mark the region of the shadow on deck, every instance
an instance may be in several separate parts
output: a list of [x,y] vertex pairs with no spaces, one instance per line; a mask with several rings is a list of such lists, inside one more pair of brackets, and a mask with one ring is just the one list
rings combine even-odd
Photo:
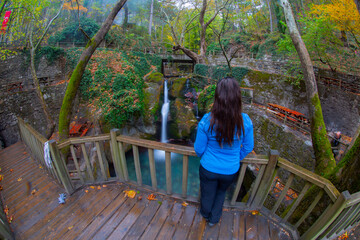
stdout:
[[[121,183],[110,183],[106,185],[88,186],[67,197],[65,204],[59,204],[57,199],[64,189],[60,186],[33,160],[22,141],[0,151],[0,161],[1,173],[4,177],[1,183],[3,188],[1,195],[3,203],[9,210],[8,215],[13,217],[11,224],[16,239],[291,239],[290,234],[264,215],[254,215],[249,211],[244,211],[233,209],[225,209],[220,223],[210,229],[199,213],[197,204],[182,205],[183,201],[163,195],[156,194],[157,200],[149,201],[146,197],[153,192],[143,189],[137,189],[132,185]],[[136,190],[138,195],[133,199],[126,197],[123,191],[130,188]]]

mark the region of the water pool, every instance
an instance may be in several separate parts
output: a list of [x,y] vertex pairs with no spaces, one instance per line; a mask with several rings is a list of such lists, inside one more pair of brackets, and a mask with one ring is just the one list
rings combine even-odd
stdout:
[[[195,157],[189,156],[188,179],[188,187],[187,192],[188,196],[192,196],[197,197],[199,192],[199,175],[200,157]],[[182,194],[182,177],[183,159],[183,155],[174,153],[171,153],[171,163],[172,187],[173,193]],[[166,191],[166,181],[165,158],[165,152],[158,150],[154,150],[154,155],[156,172],[157,184],[159,189]],[[146,148],[139,147],[139,154],[141,171],[143,184],[151,186],[151,179],[148,152]],[[135,167],[132,149],[126,153],[126,159],[128,168],[129,178],[130,180],[137,181],[135,170]]]

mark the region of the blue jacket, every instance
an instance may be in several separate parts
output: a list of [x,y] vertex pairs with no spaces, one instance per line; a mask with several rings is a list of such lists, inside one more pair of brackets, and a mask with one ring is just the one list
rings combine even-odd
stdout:
[[223,146],[222,149],[216,140],[216,135],[215,131],[209,132],[211,113],[206,113],[199,123],[194,148],[197,155],[201,157],[200,164],[207,170],[214,173],[229,175],[236,173],[239,169],[241,160],[246,157],[248,153],[252,151],[254,146],[253,127],[252,121],[248,115],[244,113],[242,113],[245,134],[242,133],[239,140],[234,134],[234,140],[231,146],[223,142]]

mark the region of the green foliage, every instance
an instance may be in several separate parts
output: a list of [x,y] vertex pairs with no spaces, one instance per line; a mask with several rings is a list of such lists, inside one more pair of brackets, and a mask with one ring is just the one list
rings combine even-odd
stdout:
[[65,50],[62,48],[53,47],[49,46],[45,46],[40,49],[40,54],[46,57],[48,64],[50,65],[54,63],[54,61],[58,60],[60,57],[65,56]]
[[278,54],[277,47],[277,43],[280,39],[280,35],[278,34],[268,34],[270,35],[266,35],[266,38],[264,42],[260,44],[258,48],[258,52],[256,57],[257,59],[262,58],[265,54],[273,56],[271,57],[276,57]]
[[[79,30],[79,22],[75,21],[66,26],[63,30],[57,32],[53,35],[49,37],[48,42],[48,44],[53,45],[54,45],[58,42],[79,43],[84,43],[88,42],[88,40],[84,34]],[[91,38],[95,35],[100,28],[100,27],[93,19],[89,18],[84,18],[84,17],[80,19],[80,25],[81,27],[87,35]]]
[[210,111],[213,104],[215,94],[216,84],[213,84],[206,87],[205,88],[199,95],[198,98],[198,105],[199,111],[204,113]]
[[[199,64],[196,64],[194,69],[194,73],[198,75],[199,75],[213,79],[217,81],[222,79],[223,78],[228,76],[229,71],[228,66],[225,65],[221,66],[211,66]],[[241,84],[243,77],[247,74],[248,70],[247,68],[237,67],[233,67],[232,69],[233,77]]]
[[[153,69],[159,68],[159,65],[153,67],[152,63],[159,63],[158,57],[140,53],[126,53],[115,50],[101,50],[96,52],[90,60],[85,71],[81,82],[79,91],[81,92],[82,99],[87,102],[92,114],[97,115],[103,118],[113,127],[122,127],[125,123],[130,121],[135,118],[145,114],[144,110],[145,101],[144,90],[143,92],[144,82],[143,77]],[[75,48],[74,55],[78,54]],[[73,58],[78,58],[75,55]]]

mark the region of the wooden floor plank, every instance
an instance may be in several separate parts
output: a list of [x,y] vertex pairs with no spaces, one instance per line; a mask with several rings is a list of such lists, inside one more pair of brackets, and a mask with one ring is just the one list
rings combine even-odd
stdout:
[[241,213],[239,217],[239,239],[245,239],[246,237],[247,228],[248,228],[246,220],[246,214],[248,213],[244,212],[241,212]]
[[257,215],[254,215],[250,213],[248,213],[245,215],[246,219],[246,239],[253,240],[257,240],[258,238],[257,220]]
[[233,232],[233,228],[234,216],[232,212],[228,211],[223,211],[223,212],[220,223],[220,229],[219,236],[221,236],[221,239],[225,239],[224,240],[228,239],[232,239]]
[[141,237],[145,230],[144,226],[148,226],[155,215],[160,206],[160,204],[156,201],[151,201],[146,204],[145,209],[134,224],[129,230],[124,238],[125,239],[127,240],[138,239]]
[[76,239],[84,239],[82,240],[92,239],[92,237],[109,219],[109,218],[113,216],[116,211],[119,211],[119,209],[125,201],[127,199],[125,195],[123,194],[119,194],[109,206],[104,209],[104,211],[99,214],[83,231]]
[[[89,192],[85,194],[85,188],[79,190],[67,198],[65,204],[59,204],[57,199],[64,190],[51,175],[44,169],[39,168],[39,164],[33,160],[22,143],[17,143],[6,149],[0,151],[0,166],[2,170],[0,174],[5,176],[1,183],[3,190],[1,194],[5,205],[9,206],[9,213],[15,217],[11,225],[17,239],[120,239],[212,239],[291,239],[290,234],[271,220],[263,216],[250,214],[252,212],[233,209],[224,211],[220,223],[211,228],[209,228],[199,212],[197,204],[191,204],[185,207],[177,200],[168,196],[159,195],[157,201],[149,201],[144,197],[139,201],[138,196],[146,196],[148,192],[140,188],[136,198],[132,199],[124,196],[123,190],[135,187],[125,183],[111,183],[106,187],[99,190],[87,188]],[[26,182],[31,182],[31,190],[36,189],[35,195],[28,194]],[[21,177],[21,181],[16,181]]]
[[36,215],[36,213],[43,212],[45,206],[47,207],[47,211],[51,211],[52,208],[53,210],[53,206],[49,206],[49,204],[53,202],[57,203],[58,202],[56,198],[54,196],[53,192],[56,192],[59,188],[53,185],[48,188],[42,188],[40,192],[37,193],[26,198],[23,203],[19,203],[16,208],[13,208],[14,214],[14,215],[21,220],[17,223],[25,226],[25,222],[30,218],[32,223],[34,223],[34,215]]
[[270,239],[269,222],[266,218],[262,217],[258,217],[257,219],[258,227],[257,226],[259,236],[258,240],[266,240]]
[[200,240],[202,237],[203,236],[206,225],[206,221],[205,220],[199,212],[198,208],[193,222],[193,223],[190,228],[189,234],[187,239],[191,240],[196,239]]
[[74,227],[67,231],[61,238],[66,239],[75,239],[91,222],[94,218],[98,215],[116,199],[119,195],[120,193],[122,196],[122,191],[117,191],[112,190],[108,195],[104,195],[102,191],[99,195],[103,195],[100,201],[97,201],[94,206],[88,209],[84,209],[84,215],[83,217],[75,216],[74,220],[72,222]]
[[134,206],[128,213],[127,215],[116,228],[108,238],[110,240],[125,239],[127,239],[123,237],[127,234],[128,231],[133,225],[139,217],[145,208],[147,200],[138,200]]
[[146,228],[143,234],[140,239],[147,240],[151,240],[156,239],[156,237],[161,228],[166,220],[172,208],[174,203],[173,201],[165,200],[162,201],[158,200],[162,203],[159,209],[150,223]]
[[182,203],[175,202],[175,203],[170,214],[165,222],[162,227],[160,231],[157,236],[157,239],[171,239],[175,231],[175,230],[180,218],[181,218],[183,212],[183,208],[185,208],[180,204]]
[[130,211],[134,206],[137,201],[138,200],[134,199],[128,198],[124,203],[118,210],[98,231],[92,238],[92,239],[96,239],[100,240],[107,239],[110,234],[114,231],[119,224],[127,215],[128,211]]
[[176,230],[172,238],[174,240],[181,240],[186,239],[189,232],[197,211],[197,207],[192,205],[189,205],[185,207],[183,215],[179,222],[179,223],[176,228]]
[[[44,234],[48,232],[52,229],[58,224],[63,221],[63,217],[65,219],[78,208],[80,207],[83,202],[85,203],[90,201],[95,197],[92,193],[90,198],[82,191],[80,191],[75,194],[75,196],[78,195],[78,198],[73,195],[70,199],[69,197],[67,204],[62,204],[58,206],[57,211],[53,211],[45,216],[40,219],[35,225],[24,233],[24,236],[29,237],[40,235]],[[56,225],[54,226],[51,225]]]
[[[61,239],[65,239],[62,236],[76,227],[79,222],[92,212],[92,209],[97,210],[96,206],[101,202],[107,205],[112,197],[112,189],[104,189],[102,194],[98,194],[95,191],[90,198],[84,202],[79,202],[78,207],[74,211],[70,213],[58,224],[54,225],[52,224],[49,230],[42,234],[37,236],[37,239],[47,239],[51,240],[56,237]],[[88,196],[89,194],[85,194]]]

